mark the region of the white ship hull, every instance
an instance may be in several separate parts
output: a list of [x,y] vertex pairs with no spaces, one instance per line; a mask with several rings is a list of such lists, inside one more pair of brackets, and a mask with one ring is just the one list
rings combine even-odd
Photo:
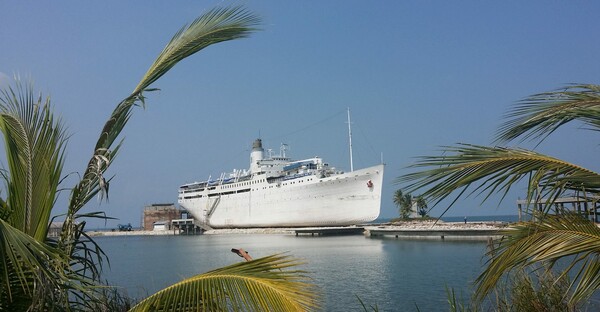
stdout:
[[380,210],[384,165],[379,165],[368,168],[321,178],[316,175],[307,175],[291,179],[268,179],[263,175],[254,175],[250,180],[206,187],[200,191],[180,191],[179,204],[191,213],[196,220],[213,228],[279,227],[320,226],[335,226],[350,225],[372,221],[379,216]]

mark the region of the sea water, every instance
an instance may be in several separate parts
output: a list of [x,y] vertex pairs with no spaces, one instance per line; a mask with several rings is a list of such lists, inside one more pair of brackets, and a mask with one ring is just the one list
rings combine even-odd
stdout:
[[436,239],[422,239],[416,240],[389,238],[371,238],[360,235],[350,236],[302,236],[266,234],[241,234],[237,235],[154,236],[131,236],[101,237],[95,238],[110,259],[110,268],[105,267],[104,276],[110,284],[120,286],[132,297],[143,297],[187,277],[244,260],[231,252],[231,248],[242,248],[249,251],[250,255],[255,258],[283,252],[306,261],[301,268],[309,272],[322,295],[323,311],[363,311],[357,296],[368,306],[376,306],[381,311],[417,311],[448,311],[446,288],[452,288],[458,294],[467,299],[472,292],[472,283],[482,269],[485,260],[486,241],[456,241]]

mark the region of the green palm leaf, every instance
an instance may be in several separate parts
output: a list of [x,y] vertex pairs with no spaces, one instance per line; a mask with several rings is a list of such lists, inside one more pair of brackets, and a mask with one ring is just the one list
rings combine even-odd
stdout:
[[121,145],[122,141],[116,147],[112,148],[113,144],[131,117],[133,107],[145,103],[144,91],[155,91],[147,88],[183,59],[213,44],[245,37],[254,31],[254,27],[260,22],[259,18],[240,7],[220,8],[213,9],[204,14],[188,26],[180,29],[163,50],[139,83],[132,94],[119,103],[104,126],[86,170],[80,182],[72,189],[69,204],[69,213],[65,221],[60,241],[67,242],[76,233],[74,216],[86,203],[99,193],[105,195],[108,191],[110,179],[105,179],[104,174],[111,164]]
[[500,241],[499,246],[495,251],[485,270],[477,279],[478,289],[476,293],[476,299],[481,300],[492,290],[502,276],[512,270],[517,269],[537,263],[553,263],[565,257],[573,256],[572,264],[566,268],[564,275],[573,270],[576,274],[570,288],[573,292],[569,302],[573,304],[589,297],[600,285],[600,266],[598,257],[600,253],[600,229],[594,223],[575,214],[567,214],[559,216],[546,216],[538,222],[530,222],[520,223],[506,231],[505,240]]
[[51,292],[53,297],[62,299],[64,305],[69,298],[58,290],[71,289],[77,289],[84,292],[69,275],[69,271],[58,270],[54,268],[68,267],[68,262],[61,251],[38,241],[0,219],[0,263],[0,293],[2,297],[0,308],[9,310],[16,305],[24,304],[28,306],[34,301],[44,302],[45,295],[35,295],[47,291]]
[[14,87],[8,86],[0,91],[0,130],[5,141],[5,147],[8,170],[2,170],[0,175],[4,183],[7,194],[6,200],[0,199],[0,279],[0,309],[17,310],[45,310],[54,305],[68,307],[70,299],[69,293],[75,292],[88,298],[92,297],[91,287],[83,287],[92,283],[85,275],[78,272],[82,267],[73,264],[75,258],[71,257],[63,250],[50,245],[47,239],[48,228],[62,174],[66,136],[61,120],[53,117],[49,98],[43,99],[41,95],[35,97],[32,83],[24,84],[16,77]]
[[146,73],[132,94],[135,95],[143,91],[163,75],[180,61],[185,58],[213,44],[236,39],[248,37],[252,32],[256,30],[255,26],[260,23],[260,18],[239,6],[231,8],[215,8],[211,10],[199,17],[188,26],[181,28],[173,37]]
[[114,142],[119,135],[131,116],[131,109],[136,105],[145,103],[144,91],[153,91],[157,89],[148,89],[150,85],[165,74],[180,61],[213,44],[245,37],[256,30],[255,26],[260,22],[259,18],[240,7],[231,8],[215,8],[202,15],[189,25],[180,29],[163,50],[136,87],[132,94],[119,103],[106,123],[95,146],[95,150],[81,181],[73,190],[69,207],[75,213],[96,194],[108,188],[108,182],[103,178],[103,174],[109,166],[117,151],[120,144],[113,150],[110,150]]
[[[483,202],[498,192],[504,198],[512,187],[522,180],[527,179],[527,197],[530,202],[536,202],[545,197],[546,213],[558,197],[567,193],[583,194],[594,200],[600,193],[600,174],[570,163],[535,152],[517,148],[489,147],[465,144],[455,146],[445,147],[442,155],[421,157],[412,167],[421,170],[400,177],[395,181],[408,184],[407,191],[425,189],[424,196],[438,203],[454,192],[459,191],[447,210],[464,194],[470,195],[476,193],[485,195]],[[554,216],[544,214],[536,215],[539,219],[533,222],[519,223],[505,233],[505,238],[500,241],[498,250],[494,252],[485,270],[477,279],[478,288],[474,297],[480,301],[496,286],[501,278],[515,269],[534,268],[539,264],[553,264],[566,257],[571,263],[561,274],[574,274],[575,278],[569,288],[572,293],[568,303],[572,306],[587,298],[600,287],[600,229],[593,223],[573,214]],[[600,127],[600,85],[574,85],[563,90],[533,95],[516,105],[507,115],[508,119],[498,131],[497,141],[508,141],[519,137],[543,140],[561,126],[577,119],[597,131]]]
[[600,86],[596,85],[572,85],[562,90],[537,94],[529,97],[520,102],[511,109],[506,116],[508,120],[501,126],[497,135],[497,141],[509,141],[521,136],[525,139],[530,138],[534,138],[543,140],[561,126],[574,120],[579,120],[599,131],[600,127]]
[[[167,45],[132,93],[119,103],[103,127],[85,171],[79,183],[71,189],[68,210],[57,246],[72,257],[74,265],[82,268],[93,276],[97,275],[90,255],[98,255],[96,261],[101,261],[101,251],[91,252],[85,244],[81,244],[80,239],[83,234],[84,223],[75,221],[80,215],[78,211],[95,196],[100,194],[102,198],[108,194],[110,179],[105,179],[104,174],[111,165],[121,146],[122,139],[117,145],[113,146],[132,114],[133,106],[145,105],[144,91],[155,91],[148,87],[166,73],[181,60],[215,43],[246,37],[255,30],[254,26],[260,22],[258,18],[239,7],[210,10],[188,26],[181,29]],[[79,251],[85,253],[81,256],[75,255]]]
[[198,275],[173,285],[158,292],[144,300],[132,308],[129,312],[140,311],[281,311],[302,311],[316,309],[318,305],[317,295],[312,284],[304,271],[288,269],[301,264],[298,260],[281,255],[273,255],[247,262],[243,262]]
[[60,120],[55,120],[52,113],[49,98],[42,100],[41,95],[35,98],[33,88],[31,84],[25,86],[17,79],[15,88],[8,87],[0,92],[0,129],[5,140],[5,147],[10,175],[3,175],[8,193],[7,204],[10,214],[7,219],[15,227],[30,235],[39,241],[45,241],[50,217],[55,200],[64,162],[64,151],[66,140],[66,135]]
[[426,168],[400,177],[395,182],[407,184],[406,190],[410,192],[420,189],[426,189],[421,195],[436,203],[447,197],[457,190],[461,191],[454,201],[461,197],[470,186],[474,187],[468,195],[476,193],[485,195],[484,201],[497,192],[506,195],[513,185],[525,178],[529,179],[528,198],[532,199],[537,192],[539,197],[554,198],[568,190],[579,191],[598,192],[600,188],[600,175],[594,172],[573,164],[535,152],[521,149],[497,147],[489,147],[465,144],[461,144],[456,146],[446,147],[442,156],[422,156],[411,168]]

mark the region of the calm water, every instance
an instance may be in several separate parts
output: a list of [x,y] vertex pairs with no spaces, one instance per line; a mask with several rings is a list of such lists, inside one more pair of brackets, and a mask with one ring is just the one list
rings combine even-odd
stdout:
[[451,287],[468,297],[470,284],[481,270],[486,242],[426,240],[399,240],[391,238],[368,238],[361,236],[322,237],[256,234],[248,235],[154,236],[99,237],[97,241],[109,256],[112,269],[106,269],[105,277],[112,284],[124,287],[131,296],[138,297],[161,289],[186,277],[243,260],[230,252],[230,248],[245,248],[255,258],[285,251],[309,262],[302,268],[311,272],[323,295],[324,311],[361,311],[362,307],[356,298],[357,294],[366,304],[378,306],[380,311],[416,311],[415,304],[423,311],[448,311],[445,286]]

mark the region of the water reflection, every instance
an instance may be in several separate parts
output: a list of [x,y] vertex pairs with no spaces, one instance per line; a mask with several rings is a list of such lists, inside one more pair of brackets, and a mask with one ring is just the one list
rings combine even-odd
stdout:
[[423,311],[447,310],[445,285],[464,292],[468,291],[469,284],[481,270],[482,256],[485,251],[485,242],[422,240],[374,239],[359,236],[320,237],[277,235],[228,235],[136,237],[132,236],[98,238],[99,243],[111,259],[111,268],[105,272],[105,276],[111,283],[124,287],[130,295],[137,297],[152,293],[184,278],[243,260],[230,252],[231,248],[245,248],[254,258],[284,252],[307,261],[303,269],[309,271],[322,292],[326,311],[361,311],[357,295],[368,305],[377,305],[381,311],[415,311],[415,303]]

